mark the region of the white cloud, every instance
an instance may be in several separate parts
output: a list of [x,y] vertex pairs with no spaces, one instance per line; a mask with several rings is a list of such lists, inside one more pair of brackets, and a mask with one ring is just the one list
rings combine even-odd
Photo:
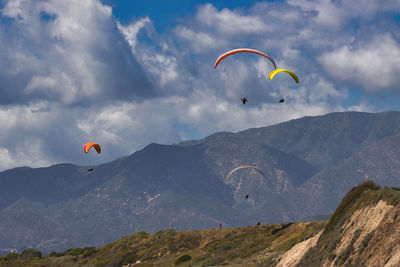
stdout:
[[388,0],[384,1],[370,0],[340,0],[339,4],[347,13],[348,17],[355,17],[359,16],[365,19],[371,19],[371,20],[375,19],[374,15],[382,12],[389,11],[393,12],[400,10],[400,0]]
[[354,18],[360,18],[371,21],[376,20],[376,15],[385,12],[395,12],[400,10],[400,4],[399,0],[389,0],[385,1],[373,0],[341,0],[337,1],[331,0],[290,0],[286,1],[292,6],[296,6],[307,12],[314,12],[312,20],[315,26],[330,27],[328,28],[339,30],[347,24],[349,19]]
[[381,36],[375,36],[371,42],[363,42],[355,47],[348,45],[344,45],[331,52],[326,52],[319,57],[319,61],[325,70],[332,76],[334,80],[345,82],[359,86],[371,92],[383,90],[390,90],[398,87],[400,80],[400,44],[393,39],[390,35],[385,35]]
[[1,61],[0,68],[8,70],[0,75],[0,79],[3,89],[0,95],[4,98],[13,95],[21,102],[28,102],[34,99],[42,98],[47,93],[55,100],[68,104],[73,104],[115,98],[141,96],[148,96],[152,94],[152,87],[131,52],[128,43],[120,32],[112,15],[111,8],[96,0],[80,1],[76,0],[64,1],[51,0],[47,1],[36,1],[20,0],[6,2],[0,14],[13,19],[1,25],[6,29],[2,31],[2,40],[0,55]]
[[2,130],[0,134],[0,156],[2,159],[1,169],[8,168],[24,165],[37,167],[45,165],[49,165],[53,162],[51,155],[46,155],[44,150],[45,142],[45,138],[40,137],[40,133],[51,131],[51,127],[55,126],[54,122],[57,120],[57,114],[48,112],[45,102],[36,104],[23,106],[12,106],[0,109],[0,123],[2,126]]
[[156,82],[159,86],[163,87],[169,82],[174,81],[178,78],[179,74],[177,68],[177,62],[176,58],[172,56],[168,56],[160,53],[154,52],[152,49],[147,51],[142,51],[141,56],[140,54],[140,59],[147,71],[148,71],[153,75],[158,78],[158,82]]
[[234,35],[254,33],[258,33],[258,34],[269,31],[270,27],[266,24],[265,24],[261,18],[257,16],[247,15],[243,15],[225,8],[219,11],[211,4],[206,4],[200,8],[196,15],[196,18],[198,22],[208,26],[209,27],[216,28],[220,34],[229,35]]
[[[164,42],[160,36],[158,36],[152,25],[152,21],[147,17],[146,17],[125,26],[118,23],[118,27],[122,33],[123,33],[131,48],[132,53],[139,62],[150,78],[153,84],[159,88],[163,88],[170,82],[177,80],[179,74],[177,68],[178,63],[175,56],[167,53],[170,49],[168,43]],[[153,45],[149,44],[144,45],[139,42],[137,36],[141,28],[147,36],[153,40]]]
[[316,26],[320,26],[324,27],[324,26],[332,28],[338,28],[343,24],[344,20],[345,10],[330,0],[289,0],[288,3],[294,6],[299,6],[302,10],[310,12],[315,11],[316,15],[314,16],[313,20]]
[[205,94],[199,93],[194,98],[203,100],[189,106],[188,111],[181,118],[182,121],[199,129],[202,133],[206,134],[222,130],[227,131],[238,131],[254,127],[261,127],[270,125],[284,121],[308,115],[320,115],[330,111],[330,107],[322,102],[309,104],[300,99],[291,98],[288,105],[284,105],[276,103],[266,104],[259,106],[243,106],[240,101],[233,102],[215,97],[211,98]]
[[207,49],[220,47],[227,43],[226,42],[219,40],[216,35],[215,37],[208,33],[202,32],[197,32],[186,27],[178,26],[175,32],[176,35],[184,40],[189,43],[189,44],[194,51],[194,52],[199,53],[206,51]]
[[37,167],[48,166],[54,163],[50,159],[46,159],[45,155],[39,153],[42,145],[40,140],[32,140],[25,140],[25,143],[16,144],[16,146],[13,152],[10,152],[9,149],[0,147],[0,170],[8,169],[10,168],[22,166]]
[[258,35],[271,31],[272,27],[264,22],[263,19],[255,15],[244,14],[226,9],[219,11],[211,4],[205,4],[199,8],[195,16],[195,21],[191,23],[193,27],[181,26],[176,27],[175,32],[176,36],[184,40],[189,44],[193,52],[200,53],[208,51],[210,49],[225,48],[230,46],[230,40],[245,35]]
[[148,16],[126,26],[120,24],[119,22],[117,23],[118,27],[123,34],[130,45],[133,51],[135,51],[136,46],[137,42],[137,36],[140,30],[144,28],[148,25],[152,23]]

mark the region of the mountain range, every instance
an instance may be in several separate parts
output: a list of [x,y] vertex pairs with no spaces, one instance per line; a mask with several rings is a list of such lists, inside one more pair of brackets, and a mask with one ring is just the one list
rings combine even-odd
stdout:
[[[88,172],[89,167],[70,164],[59,164],[43,168],[22,167],[0,172],[0,248],[2,252],[30,247],[46,252],[64,250],[72,247],[99,246],[138,231],[154,232],[167,228],[182,230],[217,228],[220,222],[224,227],[243,226],[248,225],[307,220],[311,218],[329,218],[347,192],[354,186],[367,180],[372,180],[382,186],[400,186],[400,112],[389,111],[380,113],[342,112],[313,117],[306,117],[266,127],[250,129],[236,133],[219,132],[200,140],[188,141],[173,145],[150,144],[142,150],[108,163],[95,166],[93,171]],[[230,178],[226,177],[230,170],[241,165],[252,165],[262,170],[265,176],[247,169],[238,170]]]

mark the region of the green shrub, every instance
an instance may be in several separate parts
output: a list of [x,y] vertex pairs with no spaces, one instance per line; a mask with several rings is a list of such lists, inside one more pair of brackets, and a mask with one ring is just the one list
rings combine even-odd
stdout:
[[165,230],[160,230],[155,233],[151,238],[150,242],[152,243],[163,240],[163,241],[168,240],[174,238],[177,233],[176,230],[169,228]]
[[269,257],[265,259],[264,259],[256,264],[256,267],[264,267],[266,266],[273,267],[277,265],[277,262],[272,258],[274,257]]
[[122,266],[122,265],[126,265],[131,264],[136,262],[138,258],[136,253],[134,252],[130,252],[122,256],[122,258],[119,264]]
[[27,249],[23,250],[20,254],[20,256],[23,258],[41,258],[42,256],[41,252],[37,250],[31,249]]
[[[339,255],[338,260],[338,264],[340,265],[344,265],[344,264],[352,253],[354,249],[353,245],[354,245],[355,242],[359,237],[362,231],[361,229],[357,229],[355,232],[351,241],[343,252]],[[350,263],[349,261],[348,266]]]
[[136,232],[134,235],[135,237],[139,237],[139,238],[143,239],[149,236],[149,234],[147,232],[143,231],[138,231],[140,232]]
[[212,266],[221,265],[221,264],[223,261],[224,260],[220,261],[222,260],[215,258],[210,258],[203,262],[201,266],[203,267],[208,266]]
[[0,260],[4,261],[8,262],[6,261],[11,261],[17,259],[19,255],[20,254],[14,253],[10,253],[2,257],[0,257]]
[[361,250],[365,249],[368,245],[369,242],[374,235],[375,231],[374,229],[373,231],[372,231],[365,236],[362,242],[362,245]]
[[50,253],[49,256],[52,257],[60,257],[66,255],[62,252],[56,252],[54,251]]
[[175,265],[177,265],[183,262],[191,260],[193,258],[190,255],[186,254],[183,255],[179,257],[175,260]]
[[86,248],[85,249],[83,255],[84,258],[87,258],[95,254],[96,254],[97,250],[95,247],[88,247]]
[[80,255],[87,254],[91,255],[92,254],[96,251],[96,248],[94,247],[85,247],[83,248],[75,248],[67,249],[64,253],[64,255],[78,256]]

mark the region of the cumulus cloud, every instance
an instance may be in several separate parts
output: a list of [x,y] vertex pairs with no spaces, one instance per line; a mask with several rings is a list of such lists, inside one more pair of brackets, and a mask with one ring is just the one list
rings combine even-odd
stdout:
[[316,25],[324,27],[337,28],[341,26],[344,21],[345,9],[342,8],[334,2],[330,0],[314,0],[312,1],[308,0],[291,0],[287,1],[292,5],[300,7],[302,10],[310,12],[316,12],[312,20]]
[[256,33],[259,34],[270,30],[270,26],[264,23],[260,17],[246,14],[247,15],[243,15],[237,12],[234,12],[226,8],[219,11],[211,4],[206,4],[199,9],[196,15],[196,20],[201,23],[209,27],[216,28],[218,33],[226,35],[235,35]]
[[261,127],[278,123],[284,121],[297,118],[308,115],[322,115],[333,110],[322,101],[313,105],[308,105],[307,100],[294,97],[288,97],[290,105],[282,105],[276,102],[269,104],[263,104],[259,106],[243,106],[240,101],[233,103],[224,99],[215,97],[210,99],[205,97],[201,92],[197,93],[201,95],[195,97],[203,100],[188,106],[185,116],[181,116],[181,120],[185,123],[192,125],[205,134],[207,133],[219,131],[222,129],[225,131],[238,131],[253,127]]
[[400,9],[399,1],[397,0],[380,1],[374,0],[341,0],[337,1],[329,0],[288,0],[287,2],[291,5],[299,7],[302,10],[310,13],[312,17],[312,22],[319,27],[326,27],[339,30],[343,27],[346,26],[351,18],[360,18],[366,20],[376,20],[375,16],[387,12],[398,12]]
[[137,36],[140,30],[144,28],[148,25],[151,24],[151,19],[150,21],[149,17],[146,17],[141,19],[126,26],[123,25],[118,22],[117,21],[117,25],[121,32],[124,34],[125,38],[128,42],[131,47],[131,48],[134,52],[137,42]]
[[232,39],[241,38],[245,35],[246,36],[257,35],[269,32],[272,28],[270,25],[265,23],[259,16],[239,13],[239,11],[235,12],[228,9],[217,10],[212,4],[205,4],[199,8],[193,21],[187,26],[180,26],[176,27],[175,32],[176,36],[188,43],[195,53],[207,52],[209,49],[224,48],[229,47]]
[[375,0],[342,0],[337,3],[346,11],[348,17],[363,17],[364,19],[371,20],[375,19],[373,15],[378,14],[389,11],[391,12],[395,12],[400,10],[400,4],[398,0],[377,1]]
[[212,35],[209,33],[199,31],[195,31],[186,27],[182,26],[178,26],[176,30],[176,35],[180,38],[184,40],[189,43],[194,52],[199,53],[206,51],[208,49],[221,47],[227,45],[227,42],[222,40],[218,39],[218,36]]
[[150,96],[154,93],[151,84],[132,53],[127,41],[118,29],[117,24],[112,17],[111,8],[94,0],[86,1],[47,1],[11,0],[6,2],[1,12],[2,17],[9,18],[1,25],[2,31],[0,32],[2,41],[0,55],[1,59],[0,68],[7,70],[0,74],[1,91],[0,96],[4,104],[12,101],[19,103],[29,102],[33,99],[42,99],[48,95],[54,100],[67,104],[80,104],[84,102],[101,101],[108,99],[115,99]]
[[354,47],[351,45],[344,45],[338,48],[333,51],[322,54],[318,59],[321,64],[328,73],[336,80],[356,85],[371,92],[397,89],[400,82],[400,44],[389,35],[375,36],[371,42],[362,42]]
[[[2,130],[0,134],[0,156],[2,159],[1,169],[24,165],[36,167],[46,165],[56,162],[48,152],[51,151],[50,147],[58,143],[48,144],[45,137],[54,134],[53,127],[60,127],[63,122],[57,123],[57,120],[60,118],[56,112],[49,112],[45,103],[36,104],[17,106],[11,106],[0,108],[0,122],[2,125]],[[57,151],[62,151],[63,145],[59,145]]]

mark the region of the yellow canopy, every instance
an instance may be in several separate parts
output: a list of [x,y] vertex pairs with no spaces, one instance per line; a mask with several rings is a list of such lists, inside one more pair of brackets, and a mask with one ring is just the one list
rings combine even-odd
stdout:
[[299,80],[297,76],[294,72],[284,69],[278,69],[274,70],[270,73],[268,77],[270,81],[277,73],[282,72],[284,72],[290,75],[296,82],[297,83],[299,83]]

